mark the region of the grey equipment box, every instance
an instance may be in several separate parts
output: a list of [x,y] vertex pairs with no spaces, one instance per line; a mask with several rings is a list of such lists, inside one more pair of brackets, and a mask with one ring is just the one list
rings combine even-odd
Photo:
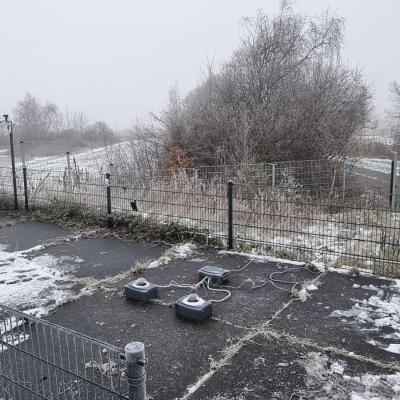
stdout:
[[138,279],[129,283],[125,285],[125,295],[127,299],[135,300],[138,301],[147,302],[152,299],[158,297],[158,286],[149,282],[143,278],[138,278]]
[[202,298],[195,294],[191,294],[176,301],[175,306],[177,315],[181,316],[185,318],[197,321],[202,321],[211,316],[212,310],[212,305],[210,301],[202,299]]
[[219,267],[211,266],[204,266],[198,270],[199,278],[200,281],[206,277],[210,278],[210,283],[216,285],[222,285],[228,282],[229,278],[229,271]]

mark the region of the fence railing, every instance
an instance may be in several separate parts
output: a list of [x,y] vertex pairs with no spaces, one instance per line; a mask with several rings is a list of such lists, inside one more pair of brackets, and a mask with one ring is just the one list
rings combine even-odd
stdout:
[[[301,183],[301,179],[291,177],[273,186],[264,182],[242,180],[229,184],[218,179],[204,179],[186,175],[137,180],[129,176],[111,174],[69,173],[65,171],[34,170],[25,168],[22,175],[19,169],[17,178],[20,201],[24,202],[26,208],[61,207],[75,207],[106,217],[120,215],[160,224],[173,223],[207,239],[216,238],[222,246],[244,250],[253,250],[286,258],[296,258],[306,260],[320,259],[328,264],[368,269],[384,275],[400,275],[400,203],[394,204],[393,197],[386,193],[372,192],[348,183],[344,191],[342,186],[319,189]],[[0,181],[0,191],[7,196],[12,190],[10,170],[2,170]]]
[[9,400],[36,399],[72,399],[76,400],[85,399],[125,399],[145,400],[144,346],[138,342],[128,345],[125,350],[29,315],[0,304],[0,398]]

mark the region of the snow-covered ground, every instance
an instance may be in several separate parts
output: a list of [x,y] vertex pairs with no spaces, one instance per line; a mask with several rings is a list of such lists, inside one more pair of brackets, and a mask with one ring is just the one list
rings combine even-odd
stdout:
[[398,400],[400,397],[400,373],[375,375],[367,373],[357,376],[353,376],[346,372],[347,364],[344,360],[332,360],[325,354],[314,352],[309,352],[305,358],[298,361],[306,371],[305,382],[310,389],[298,392],[299,398],[321,400],[340,400],[344,399],[355,400]]
[[[90,278],[77,279],[74,275],[76,266],[84,262],[82,258],[62,255],[56,257],[42,252],[46,247],[39,245],[27,250],[8,252],[6,245],[1,245],[0,256],[0,303],[39,317],[47,314],[67,301],[78,298],[82,295],[92,294],[93,289],[97,289],[97,283],[103,282]],[[146,268],[153,268],[167,264],[174,259],[185,259],[191,256],[196,251],[196,246],[190,243],[174,245],[156,260],[150,263]],[[76,240],[79,236],[62,239],[66,241]],[[81,290],[73,290],[78,282]],[[37,255],[38,250],[42,253]]]
[[[388,159],[376,158],[362,158],[358,161],[357,166],[370,170],[382,173],[389,174],[391,173],[391,168],[392,160]],[[399,175],[400,169],[400,165],[397,172],[397,175]]]
[[394,144],[394,140],[393,136],[372,135],[366,135],[359,137],[366,143],[379,143],[384,144],[390,146]]
[[[78,168],[82,171],[92,173],[108,172],[109,166],[109,156],[112,151],[116,150],[120,151],[126,149],[130,142],[121,142],[109,146],[105,146],[83,151],[71,152],[70,155],[71,168]],[[35,157],[27,159],[26,163],[27,169],[36,170],[63,171],[67,166],[67,158],[66,153],[52,156]],[[2,149],[0,152],[0,166],[5,167],[10,167],[10,157],[8,153],[8,149]],[[22,168],[22,159],[17,155],[16,167]]]
[[[95,148],[90,150],[72,153],[70,155],[71,168],[78,168],[83,171],[93,173],[100,173],[109,169],[109,155],[113,150],[122,149],[129,145],[128,141],[119,143],[104,147]],[[41,157],[36,157],[27,161],[26,164],[29,169],[40,170],[46,169],[53,170],[64,170],[67,166],[67,158],[65,154],[59,156]],[[16,166],[23,166],[20,161]]]
[[61,268],[61,263],[66,262],[65,257],[58,258],[50,255],[44,255],[34,256],[35,252],[43,248],[39,246],[24,251],[6,252],[3,245],[3,249],[0,253],[0,303],[22,310],[32,315],[38,316],[42,316],[66,301],[69,297],[73,295],[72,289],[76,282],[70,274],[63,268]]
[[[371,296],[366,299],[352,299],[354,304],[350,309],[344,310],[336,310],[332,312],[331,316],[337,318],[343,323],[355,326],[358,331],[365,334],[365,340],[370,344],[392,353],[400,354],[400,280],[387,280],[388,284],[383,286],[377,287],[372,285],[366,286],[362,286],[355,284],[352,287],[360,290],[360,297],[363,297],[363,293],[370,292]],[[373,339],[369,338],[368,332],[373,332]],[[382,329],[386,332],[382,334]]]

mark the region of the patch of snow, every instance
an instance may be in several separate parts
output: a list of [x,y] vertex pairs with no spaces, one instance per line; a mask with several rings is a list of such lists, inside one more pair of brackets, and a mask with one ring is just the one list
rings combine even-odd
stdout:
[[[89,150],[79,151],[75,153],[71,153],[71,159],[73,159],[75,165],[82,171],[95,173],[104,172],[104,168],[109,168],[110,160],[109,156],[112,151],[115,150],[124,152],[130,144],[129,142],[114,143],[116,144],[91,149]],[[26,166],[32,170],[41,170],[52,169],[56,171],[63,171],[67,166],[67,159],[64,153],[61,155],[35,157],[26,161]],[[18,167],[22,167],[22,163],[17,161],[16,166]]]
[[388,159],[374,158],[362,158],[358,161],[357,166],[370,170],[387,174],[391,174],[391,164],[392,160]]
[[23,333],[16,333],[12,332],[5,334],[1,335],[0,353],[8,349],[8,345],[13,346],[17,346],[26,341],[31,337],[27,334]]
[[0,303],[23,310],[31,314],[38,316],[44,315],[57,306],[65,301],[67,297],[71,295],[71,289],[73,285],[71,278],[63,273],[58,267],[59,260],[53,256],[45,255],[28,259],[25,255],[37,250],[39,246],[28,250],[11,253],[5,252],[0,252]]
[[183,244],[178,244],[173,246],[166,252],[165,256],[172,259],[185,259],[189,258],[193,254],[196,249],[196,245],[195,245],[191,243],[185,243]]
[[[374,285],[364,285],[360,288],[376,292],[367,299],[352,299],[355,303],[349,310],[334,310],[331,314],[332,317],[336,317],[341,319],[346,318],[351,322],[359,325],[365,331],[373,331],[379,334],[382,328],[390,328],[393,332],[380,335],[383,340],[400,340],[400,302],[399,281],[394,281],[391,286],[384,286],[380,288]],[[367,343],[377,346],[387,351],[400,354],[400,344],[394,343],[387,345],[381,343],[375,335],[373,340],[367,340]]]
[[311,281],[311,282],[304,282],[301,288],[295,295],[295,296],[299,301],[304,302],[309,298],[311,297],[311,296],[310,292],[313,291],[318,290],[318,287],[316,283]]
[[379,292],[381,291],[381,289],[374,285],[370,284],[371,285],[365,285],[361,286],[362,289],[367,290]]
[[[344,361],[340,360],[333,361],[329,359],[327,355],[316,352],[309,352],[305,358],[297,362],[302,365],[306,372],[305,382],[307,387],[312,390],[303,389],[297,393],[307,399],[322,400],[328,400],[326,399],[338,400],[349,398],[353,400],[392,400],[399,399],[400,387],[400,373],[376,375],[370,374],[365,374],[358,376],[352,376],[345,373],[347,365]],[[319,388],[315,391],[311,388]]]
[[148,267],[146,268],[151,269],[156,268],[164,264],[164,262],[160,259],[158,259],[153,261],[148,265]]
[[321,273],[326,271],[327,269],[326,264],[320,261],[314,260],[310,263],[311,265],[311,266],[315,268],[317,271],[321,272]]
[[262,356],[255,358],[253,361],[254,368],[257,369],[266,365],[266,359],[263,357]]
[[330,368],[332,372],[339,375],[343,375],[345,368],[345,364],[342,362],[335,362],[333,363],[332,363]]
[[396,344],[392,343],[386,348],[386,351],[397,354],[400,354],[400,344]]
[[232,251],[222,250],[218,254],[237,255],[245,257],[246,257],[256,262],[273,262],[299,266],[303,266],[306,264],[303,262],[297,261],[269,256],[256,254],[257,253],[249,253]]
[[148,265],[148,269],[156,268],[162,265],[165,265],[175,259],[187,259],[193,255],[196,250],[196,245],[189,243],[185,243],[183,244],[178,244],[173,246],[169,249],[158,259],[153,261]]
[[318,286],[314,283],[312,283],[306,286],[307,291],[313,291],[318,290]]
[[305,302],[310,296],[309,292],[304,287],[297,293],[297,297],[301,302]]

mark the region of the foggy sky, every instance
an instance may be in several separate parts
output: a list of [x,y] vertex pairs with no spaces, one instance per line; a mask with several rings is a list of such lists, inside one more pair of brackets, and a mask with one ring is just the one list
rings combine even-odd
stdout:
[[[240,20],[242,16],[254,16],[258,8],[270,14],[276,13],[279,7],[279,0],[109,0],[0,0],[0,113],[12,113],[17,101],[28,91],[44,102],[49,101],[56,103],[62,111],[84,110],[91,121],[103,120],[118,129],[127,128],[136,117],[142,118],[150,111],[158,112],[166,103],[168,90],[176,81],[182,95],[195,86],[208,59],[218,64],[228,58],[239,43]],[[388,84],[394,80],[400,81],[400,0],[297,0],[295,10],[312,15],[320,14],[328,8],[346,20],[344,59],[353,66],[362,68],[367,80],[374,89],[378,115],[389,106]]]

